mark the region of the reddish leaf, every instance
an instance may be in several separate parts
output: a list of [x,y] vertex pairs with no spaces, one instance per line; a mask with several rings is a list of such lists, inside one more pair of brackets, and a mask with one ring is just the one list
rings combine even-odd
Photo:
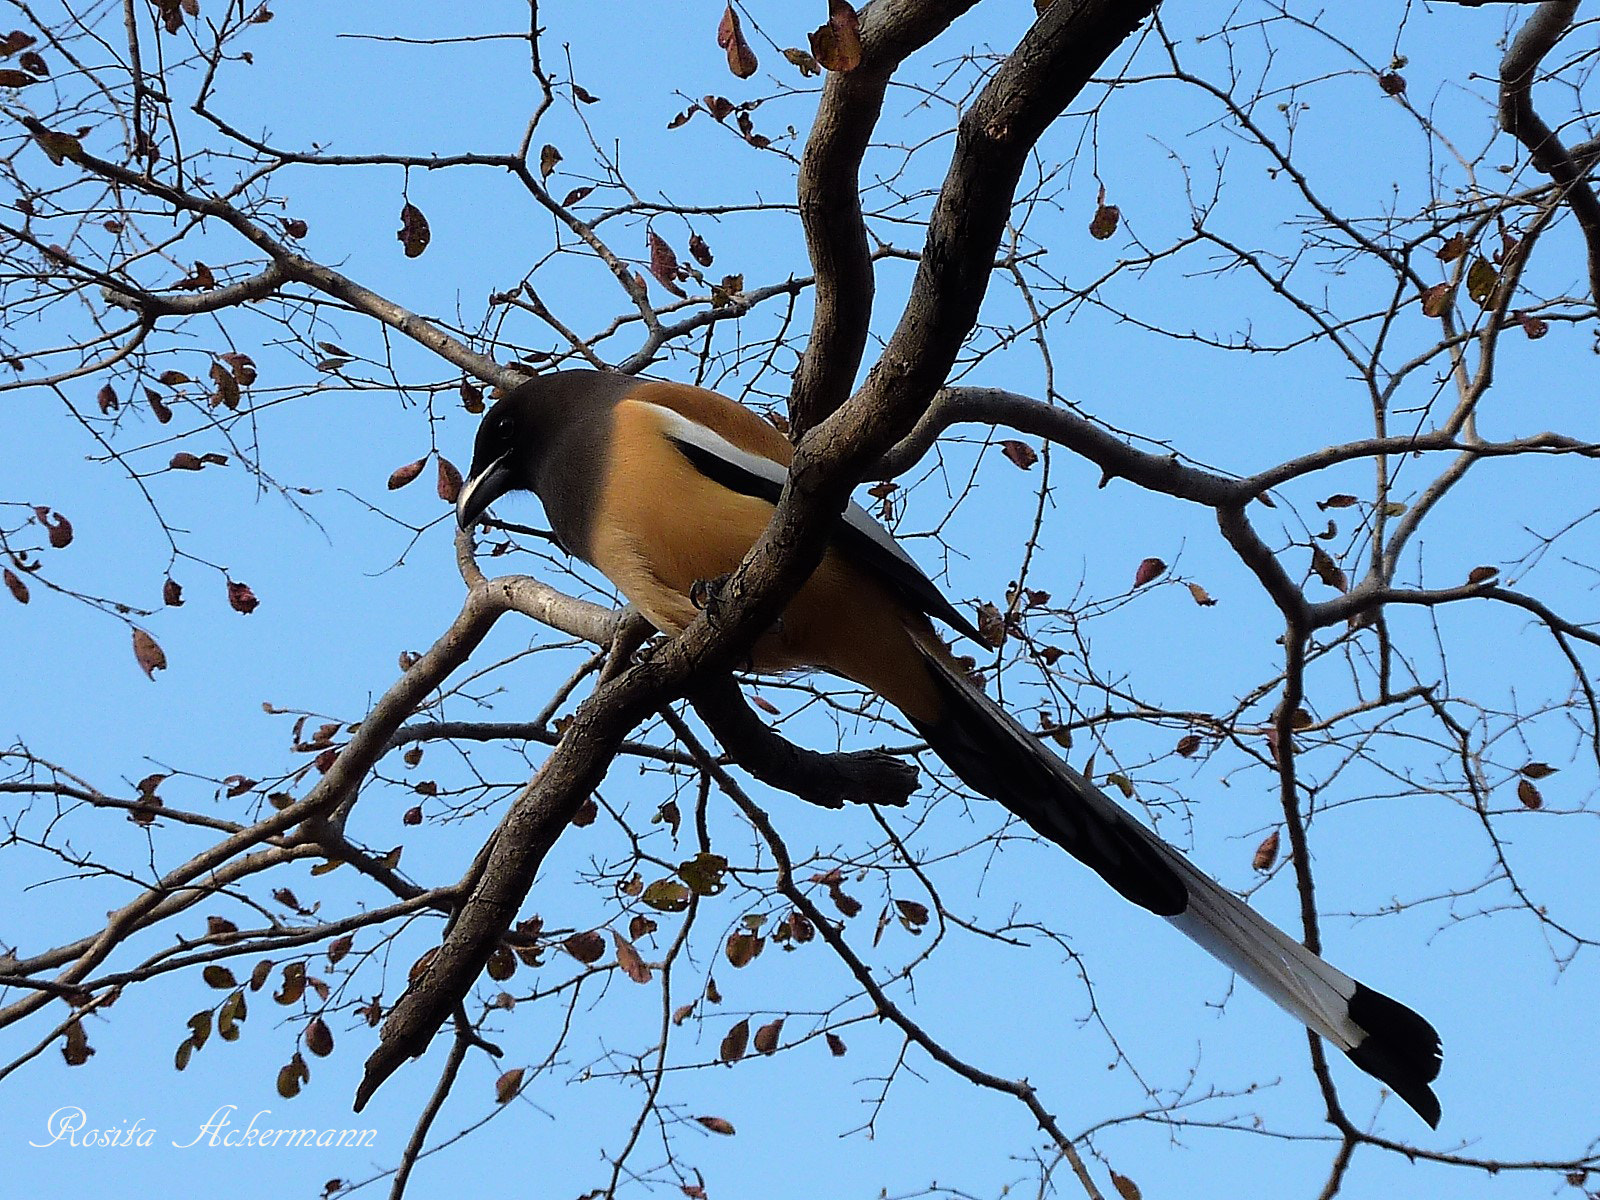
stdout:
[[651,968],[645,964],[634,946],[619,934],[612,930],[618,965],[629,978],[637,983],[649,983],[653,975]]
[[715,1116],[697,1116],[695,1120],[710,1131],[720,1134],[730,1136],[735,1135],[735,1129],[732,1124],[723,1118]]
[[416,826],[421,824],[423,820],[423,811],[420,805],[409,808],[403,815],[402,819],[403,825],[412,826]]
[[647,245],[650,257],[650,273],[667,291],[681,298],[686,296],[676,280],[680,269],[675,253],[665,240],[652,229],[647,229]]
[[401,226],[396,235],[402,243],[405,256],[409,258],[416,258],[424,252],[431,239],[431,229],[422,211],[408,201],[404,205],[400,213]]
[[24,71],[14,69],[0,69],[0,88],[21,89],[39,81]]
[[456,502],[463,484],[460,472],[450,461],[441,455],[437,464],[437,493],[442,501],[453,506]]
[[999,442],[1003,454],[1017,467],[1024,470],[1030,469],[1038,460],[1038,455],[1027,443],[1013,439],[1006,439]]
[[1451,308],[1451,291],[1449,283],[1438,283],[1428,288],[1422,293],[1421,301],[1424,314],[1429,317],[1440,318],[1448,314]]
[[719,1052],[719,1061],[731,1063],[740,1060],[744,1055],[747,1047],[749,1034],[749,1023],[747,1019],[739,1022],[729,1030],[720,1043]]
[[1254,870],[1262,873],[1269,871],[1277,859],[1280,843],[1280,832],[1274,829],[1260,842],[1253,855],[1252,864]]
[[582,186],[572,190],[561,200],[561,207],[569,207],[580,202],[593,192],[593,186]]
[[758,60],[743,35],[738,16],[730,3],[726,7],[717,30],[717,45],[725,49],[729,68],[736,77],[743,79],[752,76],[758,68]]
[[574,934],[566,938],[561,944],[566,951],[581,963],[591,965],[599,960],[604,953],[605,947],[604,941],[598,932],[589,931]]
[[154,671],[167,668],[167,660],[163,651],[150,634],[140,628],[134,627],[132,636],[133,646],[136,659],[148,678],[154,679]]
[[390,475],[387,484],[388,490],[397,490],[415,480],[420,474],[427,460],[425,456],[413,462],[398,468]]
[[308,233],[308,226],[305,220],[297,218],[281,218],[284,233],[290,238],[297,240],[304,239]]
[[350,953],[353,948],[354,940],[353,935],[347,934],[329,943],[326,952],[327,958],[330,966],[335,965]]
[[1133,586],[1137,588],[1144,586],[1156,579],[1166,570],[1166,565],[1161,559],[1154,557],[1148,557],[1141,561],[1136,571]]
[[1527,337],[1531,340],[1536,340],[1545,336],[1549,330],[1549,325],[1546,320],[1526,314],[1521,310],[1515,310],[1512,317],[1520,324]]
[[1436,256],[1441,262],[1448,263],[1458,260],[1466,254],[1469,248],[1469,242],[1464,234],[1457,232],[1445,241],[1436,252]]
[[1106,189],[1102,183],[1099,189],[1096,211],[1089,227],[1090,235],[1098,240],[1106,240],[1114,235],[1120,220],[1120,212],[1119,207],[1105,204]]
[[326,1057],[331,1054],[334,1048],[334,1041],[330,1030],[323,1018],[319,1016],[312,1019],[305,1030],[305,1043],[310,1052],[319,1057]]
[[247,615],[254,611],[259,605],[259,600],[247,584],[237,581],[229,580],[227,584],[227,591],[230,606],[237,612]]
[[1406,81],[1404,77],[1395,72],[1386,72],[1379,76],[1380,87],[1386,95],[1402,95],[1406,90]]
[[106,414],[117,410],[119,406],[119,400],[116,393],[111,384],[107,383],[97,392],[97,403],[101,413]]
[[0,573],[5,585],[13,597],[18,603],[25,604],[29,603],[30,597],[29,591],[22,579],[9,568],[5,568]]
[[690,254],[701,267],[709,267],[713,264],[714,258],[707,244],[699,234],[691,234],[689,245]]
[[1541,808],[1543,803],[1542,795],[1537,787],[1529,780],[1525,778],[1518,781],[1517,790],[1517,797],[1524,807],[1531,810],[1537,810]]

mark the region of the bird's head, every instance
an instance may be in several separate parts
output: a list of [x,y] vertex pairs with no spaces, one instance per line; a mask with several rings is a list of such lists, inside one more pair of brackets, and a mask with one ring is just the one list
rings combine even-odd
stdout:
[[509,491],[533,488],[533,480],[526,475],[529,458],[526,450],[538,434],[534,428],[535,404],[525,383],[506,395],[489,409],[478,428],[470,471],[459,493],[456,508],[459,526],[469,528],[493,502]]

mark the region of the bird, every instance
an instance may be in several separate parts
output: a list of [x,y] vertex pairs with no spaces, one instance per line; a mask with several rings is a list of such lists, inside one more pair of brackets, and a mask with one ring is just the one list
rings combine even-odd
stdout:
[[[1390,1089],[1436,1129],[1442,1108],[1431,1086],[1443,1065],[1439,1034],[1418,1012],[1334,968],[1206,874],[1072,767],[973,682],[936,630],[935,621],[982,645],[982,635],[869,512],[851,502],[838,519],[821,562],[749,654],[754,672],[826,671],[872,690],[900,711],[934,752],[967,786],[1001,805],[1096,873],[1126,900],[1164,918]],[[599,570],[662,633],[675,636],[696,620],[710,585],[734,570],[771,520],[794,450],[771,422],[716,391],[604,370],[558,370],[537,375],[513,387],[486,412],[477,430],[471,467],[457,497],[458,524],[470,530],[498,498],[519,490],[538,496],[559,547]]]

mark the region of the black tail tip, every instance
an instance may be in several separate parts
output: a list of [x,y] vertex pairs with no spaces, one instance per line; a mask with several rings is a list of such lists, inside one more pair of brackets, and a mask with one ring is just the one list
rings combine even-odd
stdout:
[[1433,1128],[1437,1128],[1442,1107],[1429,1085],[1438,1076],[1443,1059],[1439,1034],[1429,1022],[1410,1008],[1359,983],[1349,1003],[1349,1016],[1368,1036],[1346,1054],[1357,1066],[1388,1086]]

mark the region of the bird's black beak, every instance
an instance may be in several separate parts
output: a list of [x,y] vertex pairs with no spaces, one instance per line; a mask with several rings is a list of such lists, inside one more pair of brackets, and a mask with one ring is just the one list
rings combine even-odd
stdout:
[[509,451],[481,467],[476,467],[462,487],[457,500],[456,510],[459,526],[464,529],[469,528],[495,500],[514,487],[514,476],[508,465]]

